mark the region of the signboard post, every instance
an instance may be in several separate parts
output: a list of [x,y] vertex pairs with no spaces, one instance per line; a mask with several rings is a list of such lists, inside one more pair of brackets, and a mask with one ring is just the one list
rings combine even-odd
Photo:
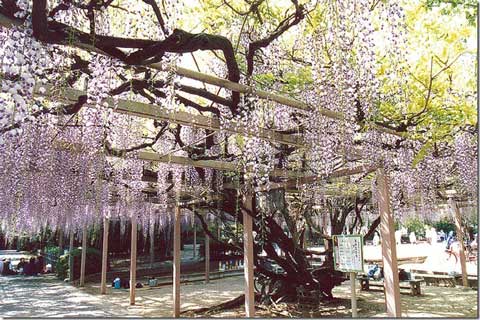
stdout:
[[351,295],[352,317],[357,317],[356,288],[355,289],[356,279],[356,272],[363,272],[363,237],[360,235],[334,235],[333,238],[334,264],[335,270],[349,273],[351,286]]

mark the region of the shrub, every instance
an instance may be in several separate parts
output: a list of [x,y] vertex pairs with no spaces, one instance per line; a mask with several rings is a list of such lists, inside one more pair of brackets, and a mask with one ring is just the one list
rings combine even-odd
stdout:
[[444,234],[448,234],[451,230],[452,231],[456,232],[455,226],[453,222],[449,219],[445,217],[440,220],[434,223],[434,226],[437,231],[443,230],[446,233]]
[[57,261],[55,271],[56,269],[56,274],[59,279],[65,279],[68,277],[69,267],[68,265],[69,261],[69,255],[67,254],[60,256],[58,260]]
[[[85,273],[87,275],[101,272],[102,259],[102,255],[100,250],[93,248],[87,248],[86,256]],[[57,277],[61,279],[67,278],[69,274],[69,253],[60,256],[57,262],[56,269]],[[74,279],[78,279],[80,277],[81,255],[81,248],[73,248],[72,253],[74,260]],[[109,270],[109,263],[107,259],[107,270]]]
[[60,255],[60,248],[57,246],[47,246],[44,251],[45,251],[45,254],[50,254],[48,255],[56,256]]
[[411,233],[409,232],[414,232],[418,239],[418,237],[424,238],[425,236],[425,223],[420,219],[416,217],[410,217],[412,218],[408,218],[405,222],[405,226],[407,229],[409,234]]

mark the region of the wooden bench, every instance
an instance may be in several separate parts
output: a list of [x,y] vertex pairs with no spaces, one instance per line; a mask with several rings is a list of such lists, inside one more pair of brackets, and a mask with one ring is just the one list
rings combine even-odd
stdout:
[[[410,291],[409,293],[413,296],[417,296],[421,295],[421,285],[422,279],[415,279],[417,280],[412,280],[400,281],[400,289],[409,289]],[[380,287],[384,289],[384,282],[382,281],[374,280],[369,278],[369,277],[364,276],[359,278],[362,292],[363,291],[369,291],[371,286],[372,287]]]
[[[478,289],[478,277],[474,276],[468,276],[467,279],[469,288],[470,287],[476,289]],[[462,281],[461,277],[456,279],[457,281],[457,285],[462,285]]]
[[427,286],[438,286],[455,287],[457,283],[457,278],[462,277],[458,275],[453,276],[451,275],[429,274],[422,274],[421,276],[424,280]]
[[[440,286],[446,286],[453,287],[456,285],[462,286],[462,278],[461,274],[450,275],[446,272],[440,271],[431,271],[411,269],[411,273],[415,275],[415,278],[424,278],[427,285]],[[468,279],[468,286],[474,288],[478,288],[478,277],[476,276],[470,275],[466,278]]]

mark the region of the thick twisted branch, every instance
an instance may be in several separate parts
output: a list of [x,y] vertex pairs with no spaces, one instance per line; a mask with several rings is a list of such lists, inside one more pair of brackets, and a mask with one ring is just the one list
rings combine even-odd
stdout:
[[272,42],[278,38],[284,33],[292,27],[302,21],[306,13],[304,7],[301,5],[299,5],[297,0],[291,0],[295,7],[295,12],[280,22],[276,29],[272,33],[265,37],[256,41],[250,43],[249,45],[246,60],[247,58],[247,75],[250,76],[253,74],[254,64],[254,59],[256,51],[262,48],[266,47]]

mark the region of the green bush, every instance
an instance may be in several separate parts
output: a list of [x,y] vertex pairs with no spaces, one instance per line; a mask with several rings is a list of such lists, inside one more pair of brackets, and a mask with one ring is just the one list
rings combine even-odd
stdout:
[[68,278],[69,266],[68,267],[69,259],[69,255],[67,254],[60,256],[58,260],[57,261],[55,270],[58,278],[63,280],[64,279]]
[[60,253],[60,248],[57,246],[47,246],[44,251],[45,251],[46,254],[49,254],[53,256],[59,256],[61,252]]
[[445,217],[440,220],[434,223],[434,226],[437,231],[443,230],[445,233],[446,234],[447,234],[451,231],[456,231],[454,223],[449,219]]
[[407,229],[409,234],[411,233],[409,232],[414,232],[417,238],[419,237],[424,238],[425,236],[425,223],[420,219],[416,217],[410,217],[412,218],[408,218],[405,222],[405,226]]
[[[85,273],[87,275],[101,272],[102,259],[102,255],[100,250],[93,248],[87,248],[86,256]],[[58,260],[56,265],[56,269],[57,277],[61,279],[66,279],[69,275],[69,253],[60,256]],[[72,253],[74,260],[74,279],[78,279],[80,277],[81,255],[81,248],[73,248]],[[107,259],[107,270],[109,270],[109,264]]]

